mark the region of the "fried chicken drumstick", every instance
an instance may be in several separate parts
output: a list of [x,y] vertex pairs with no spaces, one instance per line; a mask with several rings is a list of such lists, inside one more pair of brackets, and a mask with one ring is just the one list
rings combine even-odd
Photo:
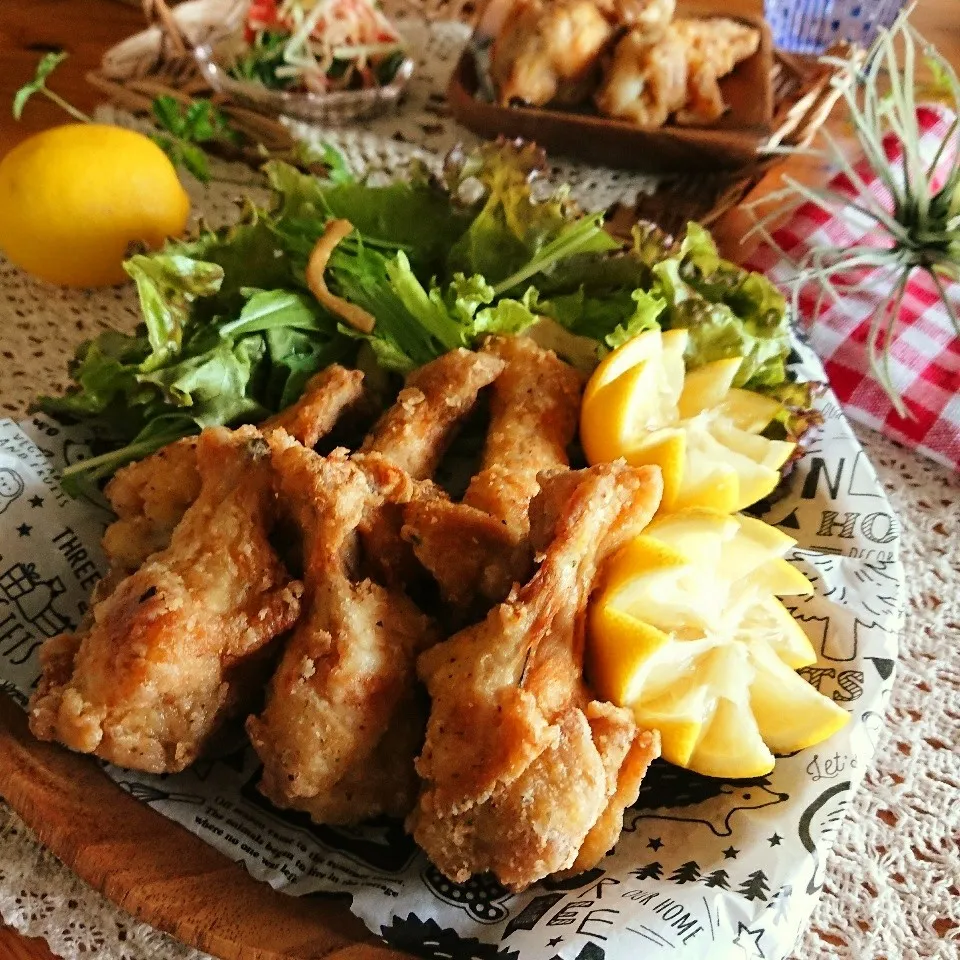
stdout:
[[[200,491],[200,477],[197,465],[197,437],[188,437],[167,445],[152,455],[120,469],[107,486],[105,492],[118,518],[104,532],[103,547],[113,569],[126,573],[133,572],[151,555],[169,544],[172,532]],[[260,425],[264,435],[281,427],[302,443],[312,447],[332,430],[345,411],[359,403],[363,396],[363,373],[333,364],[307,381],[303,394],[294,404]]]
[[458,611],[469,612],[478,596],[488,604],[503,601],[514,582],[527,578],[533,560],[529,542],[528,506],[539,489],[537,477],[541,471],[568,465],[566,450],[575,434],[580,394],[580,375],[570,366],[526,337],[495,337],[484,346],[484,352],[503,361],[504,369],[491,387],[491,419],[480,470],[472,480],[460,504],[437,498],[415,500],[406,508],[403,534],[414,546],[415,555],[438,582],[445,602]]
[[621,830],[623,809],[635,800],[646,767],[659,751],[657,735],[638,729],[630,711],[592,700],[583,678],[584,617],[591,586],[600,563],[648,523],[659,503],[661,488],[658,470],[614,463],[542,478],[542,490],[531,508],[533,537],[542,538],[543,560],[534,577],[480,622],[422,654],[417,668],[432,698],[426,742],[416,768],[424,783],[417,805],[408,819],[408,827],[434,864],[451,880],[461,883],[477,872],[491,871],[508,887],[519,890],[554,872],[592,867],[614,843]]
[[504,362],[493,354],[473,352],[456,348],[412,373],[393,406],[383,414],[360,448],[360,453],[378,453],[402,469],[415,481],[433,476],[452,436],[453,429],[475,406],[479,392],[494,381],[503,370]]
[[[303,535],[307,612],[290,641],[271,684],[265,712],[248,721],[248,733],[265,766],[259,789],[276,805],[304,810],[319,823],[355,823],[382,813],[404,817],[415,800],[418,785],[413,760],[423,741],[426,712],[416,681],[415,657],[439,638],[433,625],[397,584],[410,580],[409,567],[417,562],[400,536],[403,503],[442,496],[429,480],[459,421],[473,409],[480,391],[503,369],[503,362],[493,356],[458,349],[417,370],[367,438],[360,452],[348,458],[342,450],[322,458],[278,432],[271,437],[280,503],[290,505]],[[360,554],[386,585],[360,575]]]
[[650,43],[659,39],[674,13],[675,0],[516,0],[498,26],[491,52],[491,72],[502,106],[517,100],[536,106],[548,104],[575,105],[589,97],[599,78],[600,57],[622,27],[630,27]]
[[[409,809],[417,787],[412,760],[422,734],[422,713],[415,701],[415,655],[436,638],[430,621],[400,590],[391,590],[358,575],[359,524],[385,501],[410,498],[412,481],[402,470],[372,453],[362,467],[339,450],[323,458],[280,432],[271,436],[279,499],[292,512],[303,537],[306,610],[286,648],[270,685],[266,710],[246,722],[250,739],[265,765],[259,789],[276,805],[304,810],[320,823],[352,823],[383,813],[401,816]],[[391,749],[377,750],[385,742]]]
[[77,634],[63,634],[46,642],[41,651],[42,677],[30,705],[30,728],[40,740],[56,740],[77,751],[94,754],[119,765],[155,773],[182,771],[208,748],[227,722],[248,709],[260,686],[257,677],[271,641],[293,624],[299,613],[302,584],[292,581],[269,542],[273,496],[269,449],[261,433],[252,426],[233,431],[210,427],[195,441],[200,493],[174,530],[169,544],[94,605],[89,622]]
[[[492,354],[459,349],[450,352],[414,372],[400,392],[394,405],[382,415],[362,444],[360,457],[367,453],[375,453],[402,469],[415,481],[410,498],[412,503],[429,504],[448,502],[445,492],[430,480],[460,423],[476,406],[480,392],[494,381],[504,369],[504,362]],[[402,536],[406,507],[399,503],[385,503],[382,508],[368,516],[361,525],[361,538],[373,571],[390,585],[410,584],[423,576],[424,571],[411,546]]]

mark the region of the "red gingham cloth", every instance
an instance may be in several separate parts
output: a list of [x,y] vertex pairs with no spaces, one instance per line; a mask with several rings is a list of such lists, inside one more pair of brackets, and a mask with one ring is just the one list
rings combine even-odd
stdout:
[[[879,269],[862,269],[835,283],[841,302],[825,298],[818,317],[814,317],[819,291],[818,284],[810,283],[799,298],[801,320],[848,417],[881,432],[954,469],[960,469],[960,344],[930,276],[924,271],[913,271],[891,347],[890,376],[910,415],[901,418],[869,369],[867,343],[870,320],[892,296],[895,277]],[[829,215],[812,203],[804,203],[793,212],[788,222],[773,232],[773,238],[793,263],[787,262],[770,244],[763,244],[750,256],[747,267],[765,273],[789,294],[794,265],[815,245],[849,246],[877,236],[871,232],[871,221],[848,208],[843,219]],[[917,112],[921,133],[921,155],[929,165],[954,119],[953,113],[939,106],[922,106]],[[889,196],[864,159],[853,167],[871,193],[890,207]],[[897,138],[890,134],[883,140],[888,160],[895,169],[902,170],[902,148]],[[845,174],[839,174],[829,186],[854,200],[862,193]],[[960,284],[945,284],[950,299],[960,313]],[[850,289],[849,283],[866,283],[867,289]],[[942,163],[956,162],[950,155]]]

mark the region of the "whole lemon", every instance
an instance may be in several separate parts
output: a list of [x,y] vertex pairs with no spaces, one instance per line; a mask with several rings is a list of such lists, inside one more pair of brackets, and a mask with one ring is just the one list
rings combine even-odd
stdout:
[[189,214],[189,200],[170,161],[159,147],[144,135],[114,126],[84,123],[58,126],[24,140],[0,161],[0,249],[17,266],[49,282],[72,286],[106,286],[126,280],[121,263],[135,244],[158,248],[167,237],[182,234]]

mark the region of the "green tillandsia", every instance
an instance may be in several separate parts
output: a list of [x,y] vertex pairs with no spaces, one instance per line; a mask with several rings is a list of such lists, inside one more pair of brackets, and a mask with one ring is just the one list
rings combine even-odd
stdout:
[[[883,191],[870,189],[827,129],[820,131],[829,157],[857,191],[857,199],[829,187],[815,188],[784,176],[785,186],[752,206],[756,221],[752,231],[760,234],[789,261],[769,231],[770,223],[782,216],[783,208],[810,203],[830,217],[855,221],[859,231],[865,222],[870,229],[864,240],[846,246],[816,243],[793,268],[793,306],[796,313],[802,292],[811,285],[819,289],[812,316],[818,316],[826,298],[839,303],[843,293],[876,288],[878,271],[893,291],[884,306],[873,313],[866,342],[871,370],[901,417],[909,414],[894,382],[889,360],[908,286],[915,271],[926,271],[959,338],[960,320],[947,285],[960,280],[960,118],[960,83],[951,64],[910,25],[908,8],[872,45],[862,69],[857,55],[846,60],[828,59],[842,74],[835,82],[839,87],[864,158]],[[917,72],[920,63],[925,63],[935,77],[939,99],[950,105],[955,118],[931,157],[923,156],[915,92],[924,89]],[[904,157],[899,169],[889,164],[882,140],[889,133],[897,138]],[[848,274],[869,270],[872,277],[862,282],[847,282]],[[757,206],[773,202],[777,209],[762,216],[756,213]]]

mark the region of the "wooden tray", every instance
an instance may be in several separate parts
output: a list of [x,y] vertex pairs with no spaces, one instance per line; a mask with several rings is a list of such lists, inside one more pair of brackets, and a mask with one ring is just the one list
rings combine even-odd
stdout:
[[393,950],[369,932],[341,898],[285,896],[251,877],[244,868],[117,787],[92,759],[37,740],[28,732],[25,713],[5,695],[0,695],[0,793],[58,858],[122,909],[192,946],[227,960],[409,960],[409,955]]
[[[683,127],[672,125],[649,131],[629,122],[586,113],[546,108],[504,107],[478,97],[479,84],[473,55],[468,47],[460,57],[446,93],[453,115],[466,127],[487,139],[502,135],[532,140],[552,153],[572,155],[597,164],[658,172],[686,172],[697,170],[741,167],[757,161],[757,149],[770,138],[773,128],[774,98],[772,86],[773,48],[770,30],[762,16],[745,3],[721,4],[681,3],[677,12],[687,16],[727,14],[760,28],[761,36],[759,50],[719,82],[728,110],[713,126]],[[474,37],[481,40],[493,38],[515,0],[490,0],[480,17]]]

